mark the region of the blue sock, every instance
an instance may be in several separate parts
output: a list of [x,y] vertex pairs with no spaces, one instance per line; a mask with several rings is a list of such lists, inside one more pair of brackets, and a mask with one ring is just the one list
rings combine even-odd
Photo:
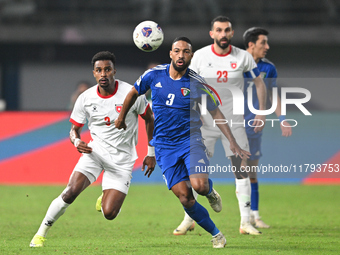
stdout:
[[211,179],[210,178],[208,179],[209,185],[209,190],[208,194],[210,194],[213,188],[213,183]]
[[184,209],[190,217],[196,221],[198,225],[199,225],[213,236],[219,233],[220,232],[211,219],[207,210],[201,205],[196,201],[194,205],[190,208],[189,209],[185,208]]
[[251,210],[256,211],[258,210],[259,200],[259,193],[258,188],[258,184],[257,182],[255,183],[251,183]]

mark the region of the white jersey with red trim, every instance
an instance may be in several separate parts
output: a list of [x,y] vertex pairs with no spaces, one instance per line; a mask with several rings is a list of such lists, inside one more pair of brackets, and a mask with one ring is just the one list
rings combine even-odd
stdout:
[[113,94],[108,96],[102,96],[98,90],[98,85],[93,86],[81,94],[78,98],[76,102],[70,118],[70,122],[81,127],[88,121],[88,126],[93,140],[99,143],[107,149],[114,157],[114,161],[117,163],[123,163],[135,160],[137,159],[136,147],[138,135],[138,115],[144,115],[149,106],[148,102],[144,95],[138,97],[136,101],[129,111],[126,117],[127,130],[115,128],[114,122],[122,108],[123,103],[132,86],[125,82],[116,79],[116,88]]
[[[239,92],[243,99],[244,81],[244,74],[250,78],[256,78],[259,74],[256,63],[251,55],[246,51],[231,45],[228,47],[230,48],[227,54],[221,55],[215,52],[213,45],[208,45],[196,51],[191,62],[190,68],[206,79],[207,83],[215,89],[221,100],[221,104],[219,107],[222,112],[228,121],[230,126],[230,120],[236,123],[243,122],[243,115],[233,115],[233,100],[237,100],[237,97],[233,97],[229,89],[233,89]],[[213,122],[210,114],[202,116],[205,125],[212,126]]]

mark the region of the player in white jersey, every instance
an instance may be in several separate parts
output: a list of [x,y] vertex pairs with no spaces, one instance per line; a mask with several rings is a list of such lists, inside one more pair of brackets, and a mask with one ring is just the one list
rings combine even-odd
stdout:
[[[125,98],[133,86],[125,82],[115,79],[116,69],[115,57],[113,53],[106,51],[96,53],[92,59],[93,71],[97,84],[84,92],[78,97],[71,115],[70,121],[72,124],[70,134],[70,139],[78,151],[82,154],[71,175],[68,185],[58,198],[53,200],[37,232],[30,243],[30,247],[43,247],[48,231],[54,223],[83,190],[96,180],[104,169],[102,184],[103,193],[102,204],[102,213],[106,219],[113,220],[118,214],[126,196],[130,185],[132,169],[137,158],[135,146],[137,144],[138,114],[145,120],[148,141],[151,142],[154,123],[153,115],[145,96],[140,96],[127,115],[126,121],[130,126],[125,130],[119,130],[115,128],[114,121],[118,116]],[[144,158],[142,170],[147,166],[145,174],[149,177],[155,166],[154,148],[149,145],[148,155]],[[87,143],[81,140],[80,133],[87,120],[92,138],[92,142]]]
[[[257,89],[257,93],[260,104],[260,110],[265,110],[266,89],[262,79],[253,58],[249,53],[229,44],[234,33],[230,19],[224,16],[217,16],[211,23],[210,37],[214,40],[214,44],[202,48],[196,51],[192,60],[190,67],[191,68],[206,79],[207,83],[215,89],[221,100],[220,108],[226,118],[227,121],[237,142],[242,149],[249,151],[249,147],[245,130],[245,125],[243,115],[243,110],[240,115],[235,115],[232,111],[239,110],[234,107],[235,103],[241,103],[243,109],[243,100],[238,100],[244,98],[243,92],[244,84],[244,75],[253,80]],[[225,155],[231,160],[232,165],[236,170],[235,174],[236,178],[236,195],[238,199],[240,212],[241,216],[240,233],[257,235],[262,234],[250,224],[250,181],[247,173],[241,170],[241,158],[234,155],[229,148],[229,142],[223,136],[216,126],[212,118],[207,115],[202,115],[203,125],[201,129],[205,144],[210,155],[213,156],[215,144],[218,139],[221,139],[225,151]],[[193,220],[185,213],[184,221],[172,232],[176,235],[181,235],[193,229]],[[257,115],[253,124],[257,133],[263,129],[265,122],[265,117],[262,115]]]

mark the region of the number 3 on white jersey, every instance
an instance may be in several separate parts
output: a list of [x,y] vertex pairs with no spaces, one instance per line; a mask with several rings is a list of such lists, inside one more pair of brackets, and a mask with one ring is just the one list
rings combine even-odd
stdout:
[[168,99],[170,99],[166,101],[166,105],[172,105],[175,97],[175,94],[169,93],[168,95]]

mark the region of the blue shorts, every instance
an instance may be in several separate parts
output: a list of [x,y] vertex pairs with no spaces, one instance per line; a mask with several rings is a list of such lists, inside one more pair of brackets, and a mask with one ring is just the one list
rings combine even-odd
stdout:
[[155,148],[156,160],[162,171],[164,179],[169,190],[176,184],[183,181],[188,181],[190,175],[198,173],[202,173],[209,174],[208,170],[209,162],[206,152],[206,149],[202,141],[195,141],[195,143],[190,145],[178,147],[174,146],[168,147],[156,145]]
[[248,160],[255,160],[259,159],[262,155],[261,148],[261,140],[262,136],[260,136],[256,138],[248,138],[248,141],[251,155]]

